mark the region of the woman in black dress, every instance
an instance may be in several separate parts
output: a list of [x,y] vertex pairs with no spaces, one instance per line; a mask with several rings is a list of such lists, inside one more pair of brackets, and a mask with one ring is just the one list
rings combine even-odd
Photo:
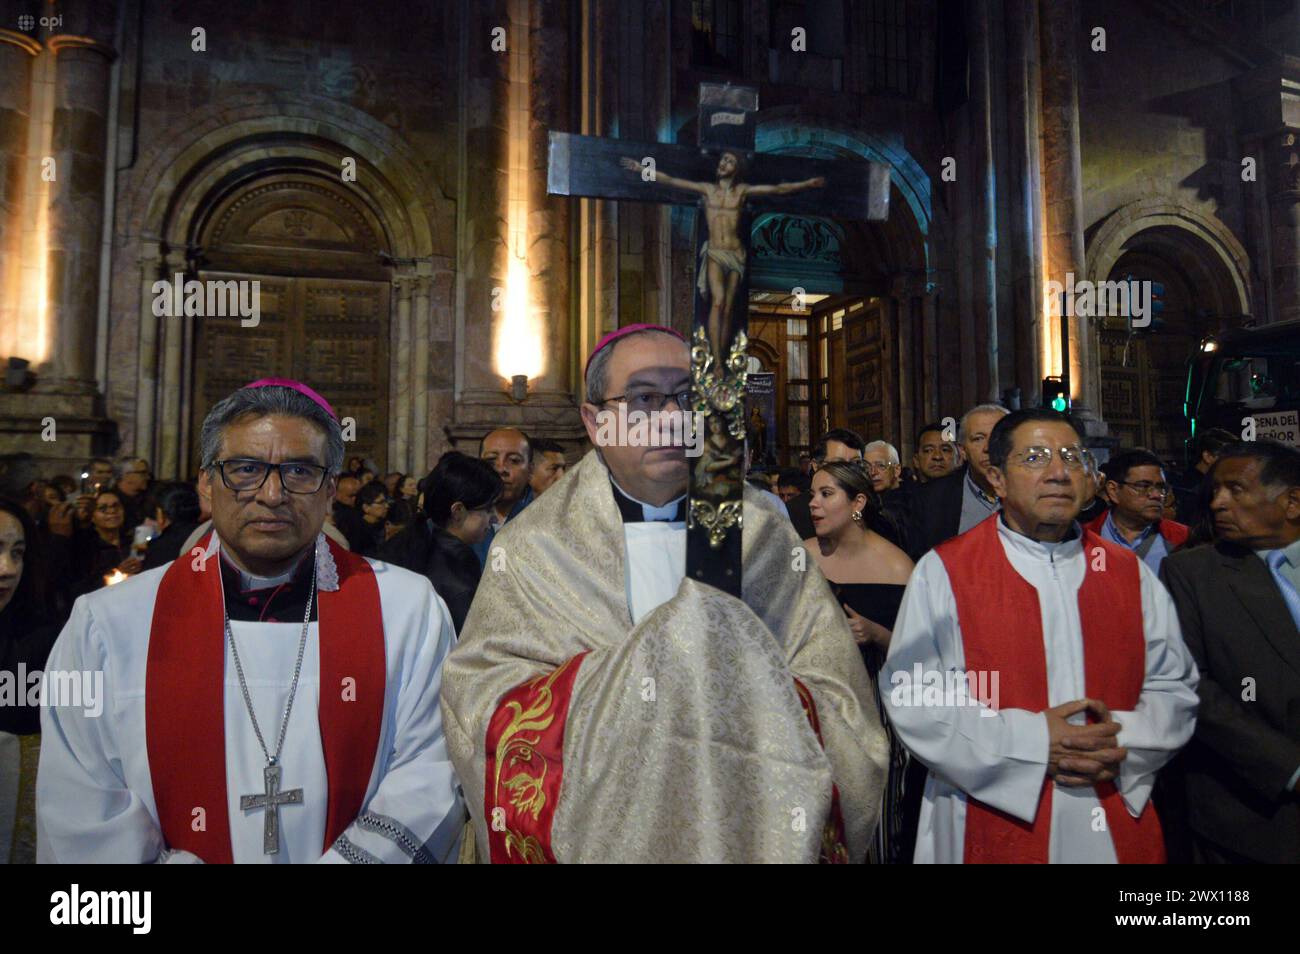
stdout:
[[442,455],[437,465],[421,484],[423,492],[423,514],[380,547],[379,559],[425,575],[448,606],[457,634],[462,628],[482,572],[482,567],[472,547],[486,535],[492,509],[503,491],[502,479],[489,464],[453,450]]
[[877,681],[913,563],[896,544],[897,530],[883,511],[862,461],[825,463],[812,478],[810,513],[816,537],[805,542],[844,609],[873,682],[877,707],[890,739],[890,767],[871,859],[879,863],[910,863],[921,801],[919,786],[908,785],[908,754],[889,727],[881,701],[882,690]]

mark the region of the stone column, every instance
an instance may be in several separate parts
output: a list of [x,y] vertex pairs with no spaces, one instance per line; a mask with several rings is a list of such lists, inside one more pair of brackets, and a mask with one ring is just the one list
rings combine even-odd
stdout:
[[1300,319],[1300,128],[1290,127],[1277,134],[1268,145],[1277,144],[1272,150],[1268,200],[1272,266],[1271,282],[1273,305],[1273,321]]
[[63,35],[50,37],[49,46],[56,56],[52,151],[55,177],[50,184],[47,265],[47,323],[50,345],[49,359],[39,371],[38,391],[56,393],[95,394],[96,327],[101,233],[104,201],[104,182],[110,67],[115,54],[110,48],[86,37]]
[[[1067,273],[1073,273],[1077,282],[1086,276],[1078,99],[1078,77],[1077,54],[1079,11],[1076,0],[1052,0],[1040,4],[1041,123],[1042,169],[1045,212],[1046,279],[1065,283]],[[1092,436],[1105,435],[1105,426],[1099,417],[1099,381],[1094,378],[1096,334],[1090,318],[1075,316],[1068,321],[1069,377],[1075,412]]]
[[[618,202],[582,198],[579,202],[580,225],[578,250],[580,254],[578,356],[582,361],[604,332],[619,326],[618,260],[619,250]],[[585,0],[583,22],[580,132],[585,135],[608,136],[618,127],[618,109],[616,51],[617,4],[609,0]]]
[[1300,84],[1300,58],[1283,56],[1233,80],[1237,127],[1242,155],[1255,159],[1256,179],[1245,183],[1243,189],[1252,200],[1259,234],[1255,256],[1264,296],[1256,296],[1255,316],[1271,322],[1300,318],[1300,111],[1295,104],[1295,90]]
[[457,416],[479,417],[470,408],[476,404],[504,402],[502,381],[493,366],[494,334],[499,312],[493,310],[494,299],[499,301],[506,285],[507,261],[505,222],[508,191],[507,150],[509,90],[509,52],[493,50],[490,41],[494,28],[506,28],[507,43],[516,41],[504,0],[462,4],[462,15],[467,17],[466,77],[467,101],[464,139],[465,193],[457,198],[464,224],[462,305],[465,317],[462,339],[456,351],[460,364]]
[[141,242],[139,258],[141,295],[140,300],[140,327],[138,343],[138,360],[136,398],[135,454],[153,464],[155,451],[154,436],[157,407],[159,364],[158,342],[161,319],[153,313],[154,287],[155,281],[171,279],[163,273],[165,263],[158,242]]
[[570,234],[570,210],[572,202],[568,197],[547,195],[548,135],[550,130],[570,131],[570,82],[569,3],[530,0],[530,123],[527,244],[532,297],[540,328],[540,346],[546,363],[539,379],[530,383],[530,401],[572,406],[570,375]]
[[1040,73],[1037,0],[1007,0],[1008,82],[1008,123],[1011,133],[1012,174],[1009,180],[1016,184],[1011,199],[1011,305],[1015,339],[1015,378],[1021,388],[1023,407],[1039,397],[1045,316],[1042,307],[1042,176],[1040,130]]
[[414,323],[412,356],[413,360],[411,385],[414,391],[412,408],[413,428],[409,455],[413,463],[413,473],[422,478],[429,470],[432,462],[428,460],[429,434],[429,378],[431,315],[431,276],[422,273],[416,278],[414,288]]
[[408,472],[410,456],[409,452],[412,415],[412,387],[414,360],[412,349],[410,302],[412,281],[406,276],[394,276],[392,283],[395,338],[395,357],[396,379],[392,397],[393,421],[389,466],[389,470]]
[[[567,5],[533,0],[491,0],[463,6],[468,29],[467,72],[468,108],[465,137],[465,194],[459,198],[464,210],[462,304],[465,316],[463,334],[457,346],[459,385],[451,436],[458,449],[474,451],[482,434],[497,425],[514,424],[534,434],[574,439],[580,432],[570,378],[568,199],[546,195],[547,132],[569,129],[569,14]],[[508,369],[496,367],[497,332],[505,314],[492,306],[503,304],[509,271],[510,169],[512,135],[524,136],[528,154],[513,184],[522,185],[527,213],[520,239],[529,270],[529,314],[542,358],[542,370],[529,380],[526,400],[517,404],[509,395]],[[506,27],[509,50],[493,53],[485,39],[496,26]],[[527,122],[511,131],[511,93],[517,110],[527,113]],[[423,427],[417,409],[416,441]],[[422,320],[429,319],[427,297]],[[510,58],[514,57],[513,85]]]
[[0,88],[7,92],[0,100],[0,358],[23,354],[23,338],[19,330],[22,262],[22,242],[25,218],[31,213],[25,208],[24,195],[31,114],[31,89],[32,67],[41,48],[37,42],[23,34],[0,28]]
[[[190,319],[181,314],[161,318],[162,385],[160,389],[159,426],[159,437],[156,460],[151,461],[155,476],[163,479],[183,476],[184,463],[181,459],[181,426],[182,362],[184,347],[184,326]],[[182,273],[182,282],[189,280],[186,257],[183,251],[173,250],[167,253],[164,260],[164,275],[170,279],[178,273]]]
[[973,299],[971,311],[974,323],[976,399],[979,403],[996,399],[999,387],[997,276],[996,272],[997,232],[992,125],[990,42],[988,0],[972,0],[967,5],[970,42],[970,128],[972,135],[970,150],[972,187],[969,193],[971,201],[971,291]]

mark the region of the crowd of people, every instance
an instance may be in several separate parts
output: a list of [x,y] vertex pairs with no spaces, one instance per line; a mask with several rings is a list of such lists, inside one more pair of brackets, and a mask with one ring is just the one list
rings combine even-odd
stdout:
[[[865,801],[873,823],[865,857],[884,864],[918,861],[1109,861],[1298,862],[1300,851],[1300,451],[1268,441],[1240,442],[1221,430],[1197,434],[1192,465],[1179,474],[1148,449],[1126,447],[1100,463],[1068,416],[980,404],[953,421],[922,426],[907,466],[894,446],[839,426],[824,433],[796,467],[750,476],[755,504],[783,521],[770,546],[801,540],[861,656],[872,689],[855,730],[880,798]],[[628,566],[663,543],[635,523],[683,527],[685,484],[664,460],[605,447],[571,474],[563,446],[504,426],[484,434],[476,456],[449,450],[426,476],[385,473],[360,456],[336,468],[320,531],[342,550],[421,575],[445,605],[452,632],[483,641],[490,611],[474,604],[499,539],[505,548],[552,521],[572,521],[570,548],[586,547],[578,489],[597,466],[612,485],[609,512],[625,524]],[[79,598],[189,556],[221,524],[225,495],[262,491],[278,464],[280,485],[327,486],[330,465],[231,460],[227,452],[195,481],[155,481],[144,459],[91,460],[80,475],[26,480],[21,460],[8,461],[0,507],[0,669],[39,671]],[[26,768],[16,806],[0,806],[0,846],[14,861],[35,856],[30,747],[41,725],[36,711],[0,705],[0,770]],[[650,328],[598,347],[588,371],[590,405],[635,376],[636,362],[686,373],[685,353],[664,329]],[[249,622],[282,623],[314,607],[295,574],[256,570],[241,562],[232,584]],[[677,594],[681,560],[672,556],[614,601],[638,635],[651,609]],[[936,672],[996,677],[974,703],[946,695],[914,704],[910,679]],[[546,580],[535,574],[515,584],[536,598]],[[825,751],[834,770],[847,758],[828,735]],[[1099,806],[1109,822],[1103,839],[1089,823]],[[465,721],[463,703],[444,699],[443,712]],[[480,826],[479,841],[499,854],[492,832]],[[648,603],[639,586],[668,587]],[[545,557],[563,570],[569,549]],[[559,485],[566,500],[539,507]],[[664,380],[663,394],[679,394],[680,382]],[[859,818],[843,818],[848,842]],[[555,599],[582,602],[561,587]],[[759,613],[780,642],[780,627]]]

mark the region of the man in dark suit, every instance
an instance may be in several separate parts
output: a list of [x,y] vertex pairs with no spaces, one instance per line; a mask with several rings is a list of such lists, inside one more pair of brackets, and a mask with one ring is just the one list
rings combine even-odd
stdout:
[[1192,463],[1182,474],[1171,482],[1175,493],[1176,521],[1190,526],[1202,517],[1205,504],[1199,493],[1206,474],[1213,466],[1223,448],[1236,441],[1236,436],[1222,428],[1209,428],[1198,433],[1195,440]]
[[365,522],[357,504],[357,498],[362,485],[357,477],[346,474],[339,478],[332,507],[333,523],[347,541],[350,549],[355,551],[364,544],[368,533]]
[[911,487],[907,508],[907,525],[904,532],[905,548],[914,561],[940,543],[971,528],[998,509],[997,498],[987,477],[990,464],[987,451],[988,438],[997,422],[1010,412],[999,404],[984,404],[971,408],[962,416],[957,435],[966,463],[954,473]]
[[[861,460],[866,441],[856,432],[847,428],[832,428],[820,437],[813,449],[812,473],[823,464],[830,461]],[[787,500],[786,505],[792,523],[801,540],[811,539],[815,534],[809,510],[811,491],[806,491]]]
[[1227,862],[1296,863],[1300,858],[1300,631],[1300,451],[1269,441],[1231,444],[1222,451],[1210,474],[1216,543],[1170,554],[1160,573],[1175,602],[1185,641],[1201,671],[1197,727],[1183,764],[1187,825],[1190,830],[1192,859],[1201,863]]

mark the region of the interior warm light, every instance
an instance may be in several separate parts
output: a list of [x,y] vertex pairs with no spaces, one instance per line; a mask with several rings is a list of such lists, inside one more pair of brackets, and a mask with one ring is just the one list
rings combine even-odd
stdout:
[[543,370],[541,329],[532,302],[527,254],[530,107],[529,102],[529,6],[526,0],[509,0],[511,26],[507,126],[507,226],[508,268],[503,306],[497,322],[494,356],[496,372],[512,383],[512,395],[518,391],[517,377],[536,378]]
[[110,574],[106,574],[103,578],[106,585],[111,586],[126,580],[129,576],[118,569],[114,569]]
[[495,353],[496,371],[504,378],[511,379],[518,374],[534,379],[540,374],[542,367],[539,329],[529,299],[529,276],[526,263],[511,255],[509,266],[504,304],[498,324]]
[[41,158],[52,153],[53,73],[53,54],[48,50],[42,50],[34,67],[38,81],[35,85],[31,115],[40,117],[34,139],[29,139],[30,154],[26,168],[24,185],[27,207],[33,211],[25,223],[21,237],[16,327],[13,353],[26,357],[34,368],[48,361],[51,352],[48,293],[49,211],[51,184],[42,174]]

